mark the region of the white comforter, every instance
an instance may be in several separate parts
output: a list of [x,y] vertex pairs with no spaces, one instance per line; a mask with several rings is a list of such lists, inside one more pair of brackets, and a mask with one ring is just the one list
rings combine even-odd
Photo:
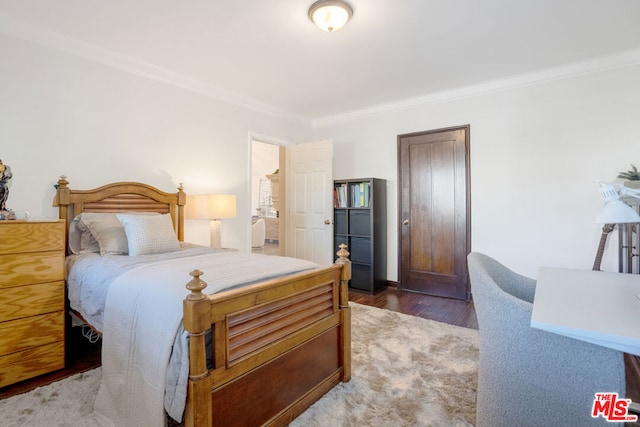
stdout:
[[[206,247],[198,246],[187,243],[181,243],[183,250],[161,254],[138,256],[106,255],[102,256],[98,253],[88,253],[68,256],[65,261],[66,280],[68,288],[68,296],[71,308],[82,315],[87,323],[99,331],[103,330],[103,319],[107,293],[110,285],[116,278],[125,272],[152,262],[167,261],[173,259],[189,257],[211,253],[221,253],[222,251]],[[189,281],[188,275],[184,283]]]
[[100,419],[106,424],[120,427],[133,426],[163,426],[165,422],[163,406],[174,419],[181,420],[184,409],[188,371],[188,356],[186,334],[182,327],[182,302],[187,293],[185,286],[190,279],[189,272],[197,268],[204,272],[202,279],[209,283],[205,292],[210,294],[234,287],[316,267],[317,265],[304,260],[229,252],[224,252],[174,259],[165,259],[135,266],[112,280],[108,287],[102,322],[103,341],[102,360],[102,380],[94,408]]

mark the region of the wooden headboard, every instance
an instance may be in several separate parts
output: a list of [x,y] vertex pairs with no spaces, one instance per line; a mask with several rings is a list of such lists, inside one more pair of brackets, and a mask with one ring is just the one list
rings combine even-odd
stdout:
[[145,212],[170,213],[179,242],[184,240],[184,208],[186,201],[186,196],[181,183],[176,193],[167,193],[149,185],[135,182],[120,182],[108,184],[101,187],[89,190],[73,190],[68,187],[69,183],[64,175],[57,180],[57,191],[52,205],[59,207],[59,219],[65,219],[68,233],[70,220],[82,212]]

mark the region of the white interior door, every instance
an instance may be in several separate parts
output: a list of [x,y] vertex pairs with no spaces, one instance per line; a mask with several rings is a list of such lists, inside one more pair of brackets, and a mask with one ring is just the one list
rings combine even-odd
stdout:
[[287,202],[288,215],[286,255],[307,260],[326,265],[333,262],[333,179],[332,168],[333,146],[331,139],[317,142],[306,143],[287,146]]

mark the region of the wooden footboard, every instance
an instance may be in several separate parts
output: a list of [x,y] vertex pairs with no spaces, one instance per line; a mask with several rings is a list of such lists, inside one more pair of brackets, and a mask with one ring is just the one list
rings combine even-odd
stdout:
[[[351,375],[350,314],[347,285],[351,272],[348,254],[343,244],[336,265],[209,296],[201,292],[207,285],[200,279],[201,271],[191,272],[194,277],[187,287],[191,292],[184,301],[184,328],[189,332],[190,370],[185,426],[231,426],[286,425],[340,381],[349,381]],[[213,366],[208,370],[205,336],[209,329],[213,335]]]

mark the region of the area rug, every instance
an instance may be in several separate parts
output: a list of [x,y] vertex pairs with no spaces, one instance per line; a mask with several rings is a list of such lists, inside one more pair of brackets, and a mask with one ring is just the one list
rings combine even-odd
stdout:
[[[290,427],[387,426],[472,426],[475,420],[478,348],[478,334],[476,330],[457,327],[395,312],[352,303],[352,378],[350,382],[339,384],[293,422]],[[98,425],[92,414],[93,403],[100,381],[100,367],[5,400],[0,400],[0,422],[3,426],[48,427],[54,426],[91,427]]]

